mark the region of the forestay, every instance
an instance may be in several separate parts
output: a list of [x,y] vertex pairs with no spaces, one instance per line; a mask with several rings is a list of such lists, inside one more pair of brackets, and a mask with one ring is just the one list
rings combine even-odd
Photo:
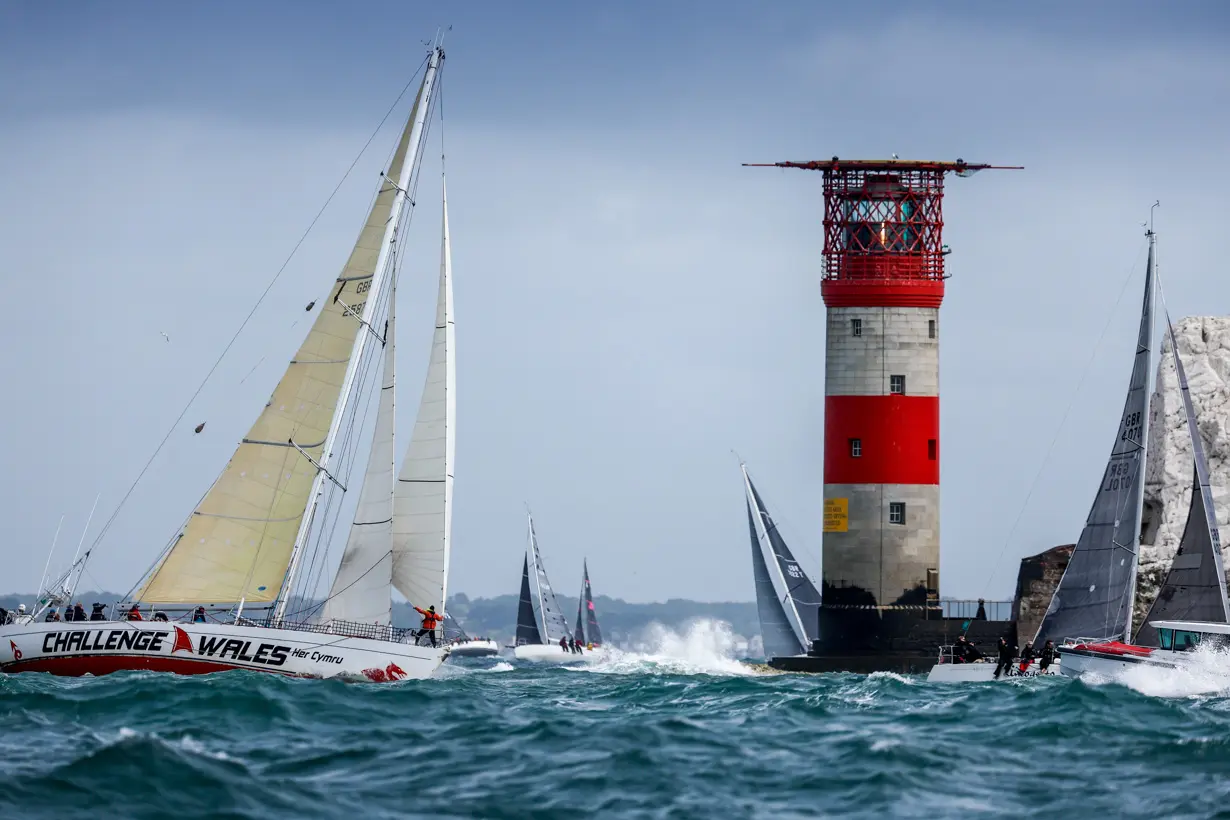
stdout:
[[364,311],[389,226],[396,217],[395,208],[403,199],[393,181],[406,176],[404,164],[416,124],[421,131],[420,103],[429,81],[426,76],[390,167],[348,260],[331,288],[312,327],[259,416],[221,474],[191,516],[179,538],[152,573],[135,599],[151,603],[210,602],[270,603],[278,597],[291,562],[293,548],[319,475],[314,462],[321,463],[339,402]]
[[1230,606],[1227,601],[1223,561],[1209,478],[1209,470],[1185,372],[1179,355],[1173,327],[1167,317],[1169,341],[1184,407],[1194,460],[1193,481],[1188,518],[1177,550],[1165,580],[1135,638],[1137,645],[1159,646],[1157,631],[1149,622],[1174,620],[1230,623]]
[[818,636],[818,618],[821,599],[818,591],[794,558],[751,481],[745,467],[741,466],[746,490],[757,606],[766,658],[805,654]]
[[1137,345],[1131,377],[1120,422],[1108,462],[1085,525],[1034,641],[1035,645],[1047,640],[1082,637],[1103,640],[1129,638],[1143,497],[1148,390],[1153,325],[1154,257],[1152,241],[1149,248]]
[[444,612],[451,540],[453,469],[455,446],[455,396],[454,325],[452,302],[451,259],[446,190],[443,197],[441,261],[437,308],[431,355],[420,405],[408,450],[395,489],[392,529],[393,585],[411,603],[424,609],[432,605]]

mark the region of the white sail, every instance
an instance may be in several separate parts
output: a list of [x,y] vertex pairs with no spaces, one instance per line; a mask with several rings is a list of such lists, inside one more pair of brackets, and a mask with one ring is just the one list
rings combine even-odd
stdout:
[[529,533],[529,542],[527,551],[531,584],[531,598],[543,644],[553,644],[561,637],[570,635],[566,619],[549,581],[542,559],[536,536],[532,515],[527,513]]
[[451,266],[446,193],[445,189],[439,291],[431,356],[416,422],[395,490],[392,529],[393,585],[411,604],[425,609],[431,605],[443,613],[449,564],[451,532],[453,470],[455,446],[455,374]]
[[391,623],[392,554],[391,549],[393,501],[395,481],[395,321],[396,285],[394,280],[391,288],[387,323],[384,329],[385,344],[382,381],[376,422],[366,472],[348,541],[321,616],[322,623],[333,619],[382,624]]
[[269,602],[276,599],[287,575],[306,510],[319,486],[317,464],[325,460],[325,444],[333,427],[352,354],[390,226],[404,197],[392,181],[409,177],[405,161],[416,125],[421,134],[420,106],[432,72],[423,83],[391,165],[347,263],[332,286],[309,333],[253,427],[244,438],[225,469],[190,518],[182,534],[135,598],[150,603],[205,602]]

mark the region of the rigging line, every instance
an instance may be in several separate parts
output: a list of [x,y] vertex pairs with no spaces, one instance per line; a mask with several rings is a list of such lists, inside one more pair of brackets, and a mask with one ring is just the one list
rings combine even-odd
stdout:
[[422,64],[403,88],[394,102],[389,108],[313,219],[231,338],[166,434],[119,502],[116,508],[92,544],[91,550],[99,545],[152,464],[175,431],[237,340],[304,242],[383,126],[413,83],[414,79],[422,69]]
[[1054,435],[1044,454],[1043,459],[1031,483],[1022,506],[1007,535],[994,564],[993,569],[983,589],[981,597],[985,598],[998,572],[1007,549],[1023,517],[1032,496],[1053,452],[1064,426],[1095,360],[1107,331],[1112,323],[1118,307],[1134,278],[1137,266],[1143,253],[1141,248],[1134,260],[1116,301],[1110,310],[1105,323],[1095,343],[1094,348],[1080,375],[1077,385],[1062,415]]

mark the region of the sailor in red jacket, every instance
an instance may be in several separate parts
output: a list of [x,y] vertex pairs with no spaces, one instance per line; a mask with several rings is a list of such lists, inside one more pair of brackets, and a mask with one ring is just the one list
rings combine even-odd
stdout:
[[438,646],[435,631],[436,626],[444,619],[436,613],[434,605],[425,610],[416,606],[413,608],[423,616],[421,629],[415,633],[415,642],[418,646],[420,638],[426,635],[430,637],[431,643],[434,648]]

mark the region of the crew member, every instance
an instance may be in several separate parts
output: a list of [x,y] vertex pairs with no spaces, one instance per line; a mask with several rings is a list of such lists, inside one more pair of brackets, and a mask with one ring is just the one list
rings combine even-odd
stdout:
[[1052,640],[1048,640],[1041,651],[1040,658],[1040,669],[1044,674],[1055,659],[1056,652]]
[[198,606],[194,613],[193,619],[193,623],[206,623],[206,613],[203,606]]
[[1037,656],[1033,647],[1032,642],[1028,642],[1020,655],[1019,673],[1024,674],[1032,662]]
[[106,621],[105,609],[105,605],[101,603],[92,603],[92,611],[90,617],[90,621]]
[[73,616],[73,620],[83,622],[87,620],[87,616],[81,603],[79,602],[75,604],[72,610]]
[[138,604],[134,603],[126,615],[126,619],[129,621],[140,621],[144,620],[140,612]]
[[993,675],[994,679],[998,679],[1003,672],[1010,672],[1015,655],[1016,647],[1008,644],[1005,638],[1001,637],[998,642],[997,653],[997,665]]
[[57,622],[62,620],[59,614],[57,609],[53,607],[48,612],[45,618],[45,622]]
[[560,642],[561,649],[565,652],[570,652],[567,635],[560,638]]
[[415,642],[417,646],[421,637],[425,636],[430,636],[431,644],[435,649],[438,645],[435,630],[437,625],[444,619],[436,613],[434,605],[425,610],[416,606],[415,610],[422,615],[422,628],[415,634]]

